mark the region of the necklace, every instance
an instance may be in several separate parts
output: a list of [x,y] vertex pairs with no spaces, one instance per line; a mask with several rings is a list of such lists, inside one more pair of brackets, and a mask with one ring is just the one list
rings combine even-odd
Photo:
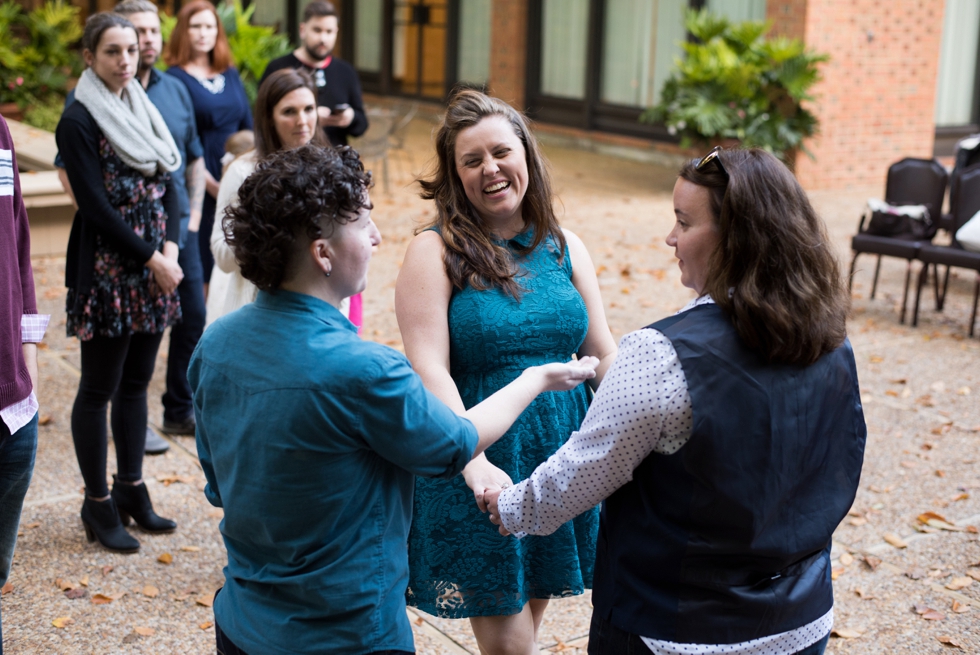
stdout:
[[194,77],[202,86],[211,93],[216,95],[222,93],[225,88],[225,78],[223,74],[219,73],[214,77],[210,79],[202,77]]

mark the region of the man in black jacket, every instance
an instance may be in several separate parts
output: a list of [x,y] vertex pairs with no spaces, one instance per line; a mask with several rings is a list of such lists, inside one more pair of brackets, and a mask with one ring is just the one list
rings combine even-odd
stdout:
[[301,45],[291,53],[270,62],[264,72],[260,85],[273,72],[287,68],[306,70],[313,78],[318,90],[318,103],[319,125],[323,128],[328,139],[334,145],[346,145],[348,136],[360,136],[367,130],[368,122],[364,109],[359,80],[353,67],[348,63],[332,55],[339,31],[338,19],[334,5],[324,0],[316,0],[305,6],[303,22],[299,25]]

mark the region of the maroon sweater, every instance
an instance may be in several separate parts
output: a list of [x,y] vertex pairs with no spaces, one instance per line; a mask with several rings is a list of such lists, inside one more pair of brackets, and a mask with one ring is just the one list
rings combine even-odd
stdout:
[[33,275],[30,258],[30,242],[28,216],[23,202],[13,142],[6,122],[0,116],[0,410],[28,398],[32,390],[31,380],[23,355],[21,324],[23,314],[37,313]]

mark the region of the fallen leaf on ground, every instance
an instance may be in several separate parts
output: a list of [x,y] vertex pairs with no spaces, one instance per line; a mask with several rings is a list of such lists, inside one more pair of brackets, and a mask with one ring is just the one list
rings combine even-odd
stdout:
[[206,630],[210,628],[214,625],[212,621],[205,621],[199,625],[199,629]]
[[417,617],[414,622],[415,625],[421,627],[424,623],[424,619],[421,617]]
[[920,514],[916,519],[921,523],[937,529],[951,531],[965,531],[965,528],[957,526],[949,521],[943,516],[931,511]]
[[952,605],[952,611],[956,613],[968,613],[971,609],[969,605],[960,602],[954,599]]
[[903,461],[899,463],[902,467],[911,469],[916,467],[917,466],[917,462],[913,461]]
[[200,547],[194,546],[183,546],[179,549],[182,551],[189,552],[198,552],[201,550]]
[[86,575],[84,577],[79,580],[81,581],[79,581],[81,585],[87,587],[89,584],[89,577],[90,576]]
[[880,363],[884,361],[884,358],[880,356],[874,355],[876,356],[871,356],[869,359],[870,363]]
[[850,518],[849,523],[854,526],[862,526],[868,522],[866,518],[860,517]]
[[871,555],[866,555],[863,559],[865,564],[873,573],[883,561],[879,558]]
[[862,636],[863,632],[851,629],[841,628],[834,628],[831,632],[831,636],[846,639],[854,639],[858,638]]
[[30,523],[23,526],[24,528],[33,529],[38,527],[42,524],[41,523],[36,521],[31,523]]
[[970,494],[964,492],[958,494],[951,497],[951,502],[954,502],[966,500],[970,498]]
[[902,549],[907,547],[907,543],[899,536],[893,533],[887,533],[883,535],[884,541],[896,548]]
[[62,591],[66,591],[75,588],[75,584],[70,581],[71,580],[60,578],[55,579],[55,583]]
[[52,621],[52,625],[56,628],[61,629],[65,628],[68,624],[74,623],[74,620],[70,617],[58,617]]
[[159,594],[159,589],[152,585],[147,585],[142,588],[141,593],[145,596],[151,598],[156,598]]
[[863,600],[868,600],[875,599],[875,596],[866,592],[861,588],[857,588],[855,591],[856,595]]
[[174,483],[179,482],[187,484],[193,484],[197,482],[196,478],[190,476],[173,474],[175,475],[161,475],[156,475],[156,480],[164,484],[164,486],[169,486]]
[[13,592],[14,588],[11,582],[7,581],[0,589],[0,595],[7,595]]
[[155,635],[156,630],[152,628],[146,627],[135,627],[134,632],[142,636],[147,637]]
[[157,559],[158,562],[167,565],[171,564],[173,561],[173,556],[169,553],[162,553]]
[[962,589],[971,585],[975,581],[970,577],[959,577],[953,579],[948,583],[944,586],[949,590],[958,591]]
[[107,574],[112,571],[114,567],[111,565],[105,565],[101,568],[101,572],[103,576],[109,575]]
[[956,648],[962,649],[963,647],[960,643],[949,636],[941,635],[942,636],[937,636],[937,640],[944,645]]
[[845,552],[839,558],[840,563],[845,566],[849,566],[854,560],[853,556],[849,553]]
[[958,388],[957,393],[959,395],[968,395],[972,392],[971,391],[970,387],[966,386],[965,386]]
[[78,588],[72,588],[64,591],[64,595],[69,599],[76,599],[85,597],[88,593],[86,589]]
[[977,526],[969,525],[965,527],[965,531],[969,533],[976,534],[980,533],[980,528],[979,530]]
[[832,569],[831,576],[833,580],[837,580],[845,571],[844,567],[836,567]]
[[905,572],[905,576],[913,580],[917,580],[921,579],[926,576],[926,572],[922,568],[915,567]]
[[897,397],[899,396],[899,392],[894,390],[889,389],[885,391],[885,394],[892,397]]
[[114,598],[104,594],[99,593],[92,596],[91,601],[94,604],[108,604],[113,602]]
[[945,615],[938,611],[925,605],[915,605],[915,611],[925,619],[928,620],[945,620]]
[[212,607],[213,603],[214,594],[204,596],[200,596],[194,600],[196,603],[205,607]]
[[40,417],[39,416],[38,423],[39,426],[43,426],[52,423],[53,419],[52,415],[48,414]]
[[935,473],[936,476],[941,478],[946,477],[946,475],[945,471],[941,470],[936,470]]
[[976,580],[980,581],[980,569],[970,569],[966,571],[966,575]]

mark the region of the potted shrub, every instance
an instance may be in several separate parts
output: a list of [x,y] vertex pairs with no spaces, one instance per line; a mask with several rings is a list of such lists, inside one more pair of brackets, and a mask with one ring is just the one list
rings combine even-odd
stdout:
[[766,36],[772,24],[761,21],[732,22],[705,9],[686,12],[685,25],[694,40],[683,45],[685,57],[676,61],[675,70],[664,84],[660,103],[644,112],[640,121],[665,124],[669,132],[680,136],[682,146],[739,143],[744,146],[762,148],[791,163],[797,148],[806,152],[803,141],[817,132],[817,119],[803,104],[811,98],[809,91],[820,78],[818,65],[828,60],[828,56],[807,51],[800,40]]

